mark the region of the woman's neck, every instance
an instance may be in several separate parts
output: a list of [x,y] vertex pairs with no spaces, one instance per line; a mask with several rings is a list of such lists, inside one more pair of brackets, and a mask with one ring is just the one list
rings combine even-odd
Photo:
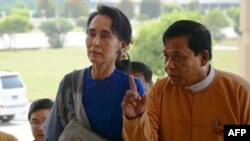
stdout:
[[100,80],[104,79],[108,77],[113,73],[115,69],[115,65],[109,66],[104,66],[92,65],[91,74],[92,79],[96,80]]

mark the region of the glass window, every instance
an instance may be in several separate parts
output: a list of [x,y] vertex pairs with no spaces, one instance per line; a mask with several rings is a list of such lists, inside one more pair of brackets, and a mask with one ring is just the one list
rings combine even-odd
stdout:
[[3,77],[2,78],[2,85],[3,89],[20,88],[24,87],[23,86],[20,80],[17,76],[5,76]]

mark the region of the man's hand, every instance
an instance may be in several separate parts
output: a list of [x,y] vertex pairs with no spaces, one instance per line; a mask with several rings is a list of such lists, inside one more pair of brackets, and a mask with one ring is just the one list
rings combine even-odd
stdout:
[[133,119],[137,117],[142,115],[146,108],[146,97],[144,94],[142,97],[138,94],[137,89],[137,87],[135,83],[134,78],[131,74],[129,78],[130,84],[130,90],[127,91],[125,96],[124,97],[122,102],[122,106],[123,114],[129,119]]

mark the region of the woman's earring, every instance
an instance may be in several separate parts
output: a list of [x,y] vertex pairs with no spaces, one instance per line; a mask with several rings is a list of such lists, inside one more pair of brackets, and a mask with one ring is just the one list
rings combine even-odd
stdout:
[[121,50],[117,50],[116,53],[121,54]]
[[121,60],[129,60],[129,56],[127,52],[125,52],[127,51],[123,52],[121,56]]

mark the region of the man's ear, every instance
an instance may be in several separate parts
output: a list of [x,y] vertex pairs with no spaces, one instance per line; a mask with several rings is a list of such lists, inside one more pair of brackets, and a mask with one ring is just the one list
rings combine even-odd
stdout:
[[208,63],[209,59],[209,54],[207,50],[204,50],[199,53],[199,54],[201,62],[201,66],[204,66]]

